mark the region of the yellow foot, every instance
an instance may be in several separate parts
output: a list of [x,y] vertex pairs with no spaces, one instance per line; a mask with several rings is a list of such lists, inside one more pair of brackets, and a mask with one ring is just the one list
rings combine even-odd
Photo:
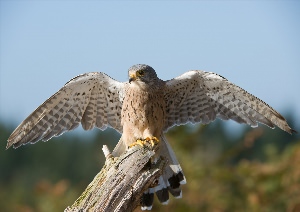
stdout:
[[152,147],[157,144],[159,143],[159,139],[158,139],[155,137],[148,137],[144,139],[137,139],[136,142],[135,142],[130,145],[129,144],[129,148],[132,148],[134,146],[139,145],[143,147],[148,143],[150,143]]
[[137,140],[135,141],[137,142],[135,142],[130,145],[129,144],[129,148],[132,148],[134,146],[139,145],[143,147],[144,147],[144,146],[146,143],[146,141],[139,139]]
[[145,140],[151,143],[152,147],[156,144],[160,143],[159,142],[159,138],[158,140],[156,137],[149,138],[151,137],[147,137]]

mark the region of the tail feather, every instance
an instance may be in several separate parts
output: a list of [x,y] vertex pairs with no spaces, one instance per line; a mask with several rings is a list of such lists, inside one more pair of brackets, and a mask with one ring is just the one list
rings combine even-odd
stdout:
[[142,210],[151,210],[152,208],[153,203],[154,199],[154,194],[153,190],[152,193],[149,188],[142,196],[141,203],[142,206],[141,207]]
[[[186,179],[184,175],[181,167],[171,147],[164,136],[162,134],[160,141],[160,151],[156,155],[161,156],[168,161],[162,175],[158,180],[158,185],[153,188],[149,188],[143,195],[142,200],[142,210],[151,210],[153,202],[153,193],[155,192],[158,199],[163,205],[168,204],[169,198],[169,193],[176,198],[182,198],[182,191],[179,185],[186,184]],[[152,195],[152,201],[150,207],[150,201],[146,202],[143,200],[149,198],[150,192]]]
[[112,153],[113,156],[116,157],[120,156],[120,155],[126,151],[127,147],[125,143],[122,138],[122,136],[119,141],[115,147]]
[[168,179],[169,185],[168,189],[171,194],[176,198],[181,198],[182,196],[182,192],[180,186],[181,184],[185,184],[186,182],[185,178],[181,170],[180,172],[179,172]]
[[157,196],[159,201],[163,204],[165,205],[168,204],[169,196],[168,188],[165,182],[165,181],[161,175],[159,178],[158,185],[154,188],[156,195]]

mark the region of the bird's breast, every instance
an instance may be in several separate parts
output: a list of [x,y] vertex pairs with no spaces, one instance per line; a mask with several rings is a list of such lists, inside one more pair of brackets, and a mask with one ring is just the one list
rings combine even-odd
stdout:
[[132,88],[127,90],[123,103],[121,114],[122,119],[121,121],[123,126],[135,131],[137,130],[142,133],[146,129],[154,133],[158,131],[162,131],[164,126],[165,112],[165,102],[163,96],[163,92],[159,91],[146,92],[136,88]]

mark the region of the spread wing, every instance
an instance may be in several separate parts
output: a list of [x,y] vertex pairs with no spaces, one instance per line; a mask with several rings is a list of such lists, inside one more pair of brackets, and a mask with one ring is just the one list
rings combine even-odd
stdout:
[[231,119],[239,123],[244,123],[256,128],[258,122],[266,125],[272,128],[276,126],[289,133],[296,132],[289,127],[284,117],[264,102],[246,91],[230,82],[226,79],[216,74],[210,72],[196,71],[189,71],[182,75],[166,82],[166,87],[164,96],[165,98],[167,110],[165,129],[166,130],[175,125],[181,125],[189,122],[194,123],[200,123],[207,124],[218,118],[225,120]]
[[114,80],[105,74],[103,73],[93,72],[77,76],[64,85],[61,89],[48,99],[31,114],[16,128],[8,139],[7,148],[13,145],[15,148],[28,143],[34,143],[42,139],[42,140],[46,141],[54,136],[58,136],[67,131],[74,129],[81,123],[84,130],[89,130],[96,126],[97,127],[103,130],[109,125],[121,133],[122,131],[121,120],[120,116],[123,99],[123,90],[124,84]]

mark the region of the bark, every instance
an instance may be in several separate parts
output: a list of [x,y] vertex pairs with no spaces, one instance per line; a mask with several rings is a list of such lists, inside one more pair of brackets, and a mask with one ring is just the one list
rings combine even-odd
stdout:
[[142,195],[145,190],[151,186],[155,185],[155,182],[162,173],[163,167],[165,162],[160,159],[154,164],[151,164],[150,160],[157,150],[158,146],[156,145],[153,147],[147,144],[143,147],[138,145],[131,148],[125,152],[119,157],[113,157],[108,151],[107,147],[103,149],[106,159],[105,165],[103,167],[79,198],[75,201],[73,205],[66,208],[64,212],[95,211],[109,211],[107,212],[116,211],[132,211],[140,205]]

